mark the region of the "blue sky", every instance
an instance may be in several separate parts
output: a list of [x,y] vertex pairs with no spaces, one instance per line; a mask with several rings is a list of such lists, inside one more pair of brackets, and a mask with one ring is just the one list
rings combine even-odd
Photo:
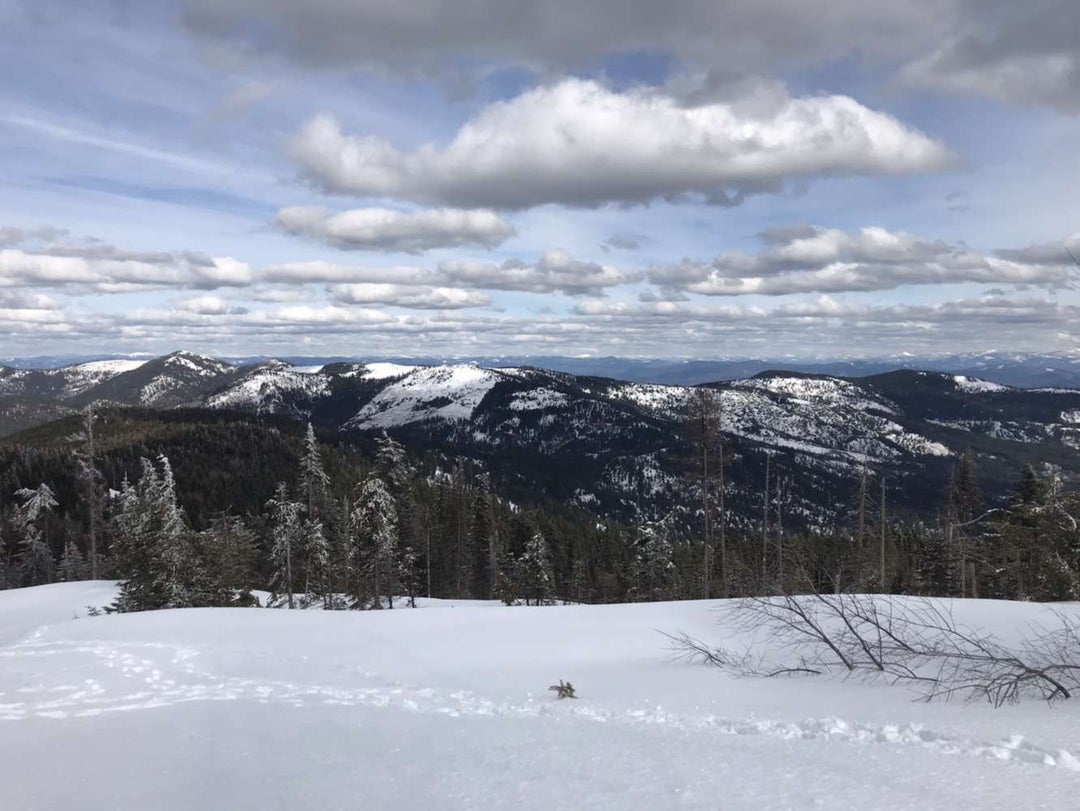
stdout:
[[672,2],[662,16],[645,0],[547,3],[419,0],[407,9],[385,0],[194,0],[150,4],[0,0],[6,38],[0,65],[0,355],[193,350],[225,354],[607,354],[662,357],[841,356],[1005,350],[1073,351],[1080,336],[1076,270],[1064,249],[1080,227],[1080,39],[1080,8],[1063,0],[1029,3],[917,0],[900,8],[883,0]]

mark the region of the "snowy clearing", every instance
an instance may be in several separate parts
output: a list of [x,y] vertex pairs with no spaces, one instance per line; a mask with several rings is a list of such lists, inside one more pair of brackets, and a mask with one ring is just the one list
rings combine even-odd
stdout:
[[[239,609],[194,609],[89,617],[84,606],[109,602],[115,590],[109,583],[74,583],[0,592],[0,809],[156,808],[634,809],[691,808],[1065,809],[1073,807],[1080,782],[1080,706],[919,704],[903,688],[806,678],[736,679],[708,667],[671,661],[661,629],[721,640],[714,602],[528,608],[446,601],[415,610],[340,612]],[[1041,617],[1047,609],[1033,604],[969,601],[956,604],[958,618],[1007,634]],[[573,682],[580,699],[558,701],[545,689],[562,678]]]

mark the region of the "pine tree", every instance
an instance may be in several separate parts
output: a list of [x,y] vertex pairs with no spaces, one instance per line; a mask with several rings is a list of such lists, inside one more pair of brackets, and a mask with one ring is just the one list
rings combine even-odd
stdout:
[[327,504],[329,478],[325,471],[313,426],[309,421],[306,428],[303,453],[301,457],[300,486],[308,516],[312,519],[322,520]]
[[388,606],[393,609],[393,596],[398,586],[397,548],[398,542],[397,514],[395,501],[382,479],[377,476],[371,476],[362,484],[352,515],[354,531],[354,567],[359,575],[367,575],[374,608],[381,608],[383,595],[388,596]]
[[542,605],[548,602],[553,597],[554,585],[549,549],[543,534],[538,531],[532,535],[516,565],[516,580],[527,604]]
[[271,548],[270,557],[272,570],[271,581],[272,600],[277,603],[283,595],[287,598],[287,604],[290,609],[295,608],[294,591],[294,556],[299,552],[301,529],[300,509],[301,505],[291,500],[285,483],[279,483],[273,497],[267,504],[271,527]]
[[473,497],[469,528],[469,543],[473,556],[473,582],[470,591],[473,596],[480,599],[491,599],[493,586],[498,573],[498,531],[493,508],[493,497],[484,490],[478,490]]
[[410,545],[406,545],[402,551],[399,566],[399,579],[408,601],[408,607],[416,608],[415,598],[419,587],[419,574],[418,569],[419,553]]
[[322,600],[324,608],[329,609],[332,603],[332,592],[330,582],[330,552],[328,542],[321,521],[308,519],[302,523],[301,532],[303,538],[304,568],[306,575],[306,590],[307,598],[311,603],[317,598]]
[[76,482],[82,507],[85,513],[85,519],[90,579],[99,579],[101,575],[101,568],[99,547],[100,529],[103,523],[104,492],[102,476],[96,464],[96,450],[94,434],[94,414],[92,404],[88,404],[83,412],[81,443],[75,453],[76,465]]
[[653,601],[670,599],[674,573],[673,549],[666,532],[661,528],[654,525],[647,525],[641,529],[641,536],[636,546],[635,563],[635,591],[639,599]]
[[32,586],[51,582],[54,568],[54,559],[46,536],[42,528],[46,515],[58,504],[52,490],[47,484],[42,483],[36,489],[22,488],[16,492],[16,496],[24,500],[17,512],[17,521],[21,528],[21,538],[19,544],[18,567],[21,585]]
[[85,580],[89,574],[84,557],[73,540],[69,539],[65,545],[58,571],[59,579],[64,582],[69,582]]
[[146,458],[140,460],[142,474],[138,483],[133,485],[125,478],[120,498],[120,510],[116,518],[116,563],[121,582],[121,591],[115,607],[122,611],[135,611],[192,606],[195,587],[202,573],[191,543],[183,513],[176,500],[174,479],[169,459],[161,455],[158,460],[160,471]]
[[212,520],[210,526],[200,534],[200,549],[207,574],[207,604],[223,606],[251,603],[250,590],[254,581],[257,539],[255,533],[237,517],[229,515],[219,515]]
[[409,463],[403,446],[384,432],[376,441],[375,473],[386,485],[392,494],[399,498],[408,486],[415,472]]

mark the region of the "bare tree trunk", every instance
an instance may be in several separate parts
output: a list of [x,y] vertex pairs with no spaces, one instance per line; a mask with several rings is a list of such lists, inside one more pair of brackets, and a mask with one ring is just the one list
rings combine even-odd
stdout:
[[771,454],[766,451],[766,463],[763,506],[762,541],[761,576],[761,587],[763,591],[766,589],[767,578],[768,540],[768,521]]
[[718,470],[719,488],[719,536],[721,575],[721,598],[729,598],[729,573],[726,544],[725,482],[723,457],[724,453],[722,439],[718,443],[720,464]]
[[782,481],[778,472],[776,484],[776,504],[777,538],[778,580],[780,592],[784,594],[784,540],[782,514]]
[[879,559],[880,569],[879,590],[883,593],[887,591],[886,582],[886,505],[885,478],[883,474],[881,481],[880,516],[880,536]]

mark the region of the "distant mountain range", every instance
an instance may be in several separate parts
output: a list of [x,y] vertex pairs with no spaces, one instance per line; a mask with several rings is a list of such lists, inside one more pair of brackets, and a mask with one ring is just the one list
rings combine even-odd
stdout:
[[[678,360],[605,357],[529,356],[477,356],[459,357],[397,356],[377,359],[386,362],[425,366],[470,363],[485,367],[510,366],[530,366],[577,375],[607,377],[626,381],[678,385],[689,385],[745,378],[773,369],[845,377],[863,377],[901,369],[933,371],[970,376],[1018,388],[1080,388],[1080,354],[1042,354],[989,351],[980,353],[939,356],[917,356],[905,353],[876,358],[858,359],[831,358],[805,359],[782,357],[751,359]],[[0,365],[18,369],[50,369],[103,360],[148,360],[152,355],[124,355],[48,356],[0,359]],[[340,356],[286,356],[279,359],[300,366],[364,362],[372,359]],[[264,355],[221,358],[232,365],[244,366],[272,360]]]
[[[296,364],[274,359],[238,365],[186,351],[151,359],[95,361],[53,369],[0,368],[0,434],[20,443],[19,431],[71,413],[89,403],[169,409],[180,407],[279,415],[313,422],[325,434],[342,438],[387,430],[420,453],[466,458],[488,471],[508,498],[527,498],[538,493],[597,513],[627,520],[659,519],[681,510],[694,521],[693,447],[684,428],[693,389],[515,365],[363,363]],[[783,510],[791,524],[820,525],[845,520],[863,469],[885,477],[890,508],[925,517],[937,510],[957,454],[972,449],[987,496],[1002,497],[1026,464],[1053,465],[1068,481],[1080,477],[1080,391],[1059,387],[1019,389],[965,374],[898,369],[860,377],[771,370],[708,385],[718,393],[728,454],[728,501],[735,522],[751,527],[761,519],[766,464],[781,482]]]

